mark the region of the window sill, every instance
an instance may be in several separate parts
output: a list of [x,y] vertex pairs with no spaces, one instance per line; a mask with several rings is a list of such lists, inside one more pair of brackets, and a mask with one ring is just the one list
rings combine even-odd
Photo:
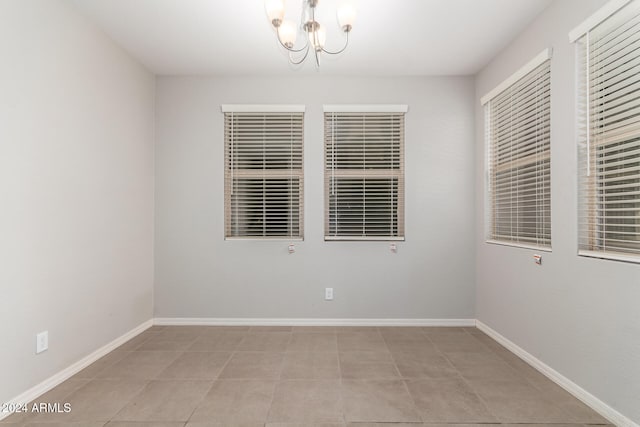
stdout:
[[279,242],[277,241],[300,242],[305,240],[301,237],[268,237],[250,236],[248,237],[225,237],[224,241],[274,241]]
[[326,241],[383,241],[381,242],[388,241],[405,241],[405,237],[367,237],[345,236],[325,236],[324,239]]
[[583,250],[579,250],[578,255],[583,257],[596,258],[606,260],[618,261],[630,263],[640,264],[640,256],[636,255],[621,253],[603,252],[597,251]]
[[488,240],[484,241],[489,244],[513,247],[518,248],[538,251],[552,253],[552,247],[545,247],[541,246],[531,245],[520,243],[509,242],[496,240]]

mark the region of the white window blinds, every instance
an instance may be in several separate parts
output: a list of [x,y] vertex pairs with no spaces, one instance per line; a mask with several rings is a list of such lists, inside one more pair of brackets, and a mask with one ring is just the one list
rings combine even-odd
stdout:
[[550,149],[550,51],[545,51],[512,77],[485,97],[485,122],[488,153],[488,202],[489,206],[488,241],[541,248],[551,248]]
[[297,111],[253,111],[261,108],[236,108],[233,112],[223,106],[224,116],[225,160],[225,238],[303,238],[303,112]]
[[357,108],[342,108],[337,111],[325,111],[325,240],[404,240],[404,114],[407,106],[400,106],[394,111],[380,111],[356,112]]
[[577,43],[578,101],[579,208],[579,254],[640,262],[640,1],[635,0],[616,11],[610,11],[582,34]]

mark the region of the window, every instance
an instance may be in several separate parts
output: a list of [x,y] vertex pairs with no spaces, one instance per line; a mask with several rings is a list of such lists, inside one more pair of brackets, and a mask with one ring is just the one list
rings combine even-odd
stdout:
[[488,229],[488,241],[493,242],[540,249],[551,249],[550,144],[550,50],[545,50],[519,71],[483,98],[485,113],[488,156],[488,204],[489,208]]
[[304,106],[255,106],[223,105],[224,119],[225,163],[225,238],[303,238],[303,124]]
[[579,78],[578,97],[579,213],[579,254],[584,255],[640,262],[640,1],[635,0],[620,8],[621,2],[609,3],[570,35],[577,43],[577,66]]
[[325,240],[404,240],[404,117],[408,106],[382,106],[324,106],[325,162]]

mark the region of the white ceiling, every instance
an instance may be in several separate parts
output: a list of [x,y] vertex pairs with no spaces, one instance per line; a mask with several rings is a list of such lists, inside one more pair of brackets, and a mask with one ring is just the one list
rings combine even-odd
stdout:
[[[348,49],[337,57],[323,57],[319,72],[323,74],[396,75],[469,75],[477,72],[515,37],[549,4],[552,0],[355,0],[358,13]],[[295,68],[289,65],[284,50],[277,45],[274,33],[266,17],[263,0],[69,0],[113,39],[149,69],[159,75],[280,75],[290,73],[317,73],[314,64],[308,60],[306,66]],[[327,28],[327,49],[338,49],[344,37],[338,29],[335,11],[340,0],[319,0],[316,19]],[[287,19],[300,17],[302,0],[287,0]]]

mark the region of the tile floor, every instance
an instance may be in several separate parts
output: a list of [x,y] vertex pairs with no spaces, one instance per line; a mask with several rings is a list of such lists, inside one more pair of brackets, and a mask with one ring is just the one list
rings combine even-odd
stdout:
[[14,414],[0,422],[2,426],[155,427],[311,427],[420,426],[494,424],[540,424],[569,425],[608,424],[605,420],[476,328],[365,327],[254,327],[154,326],[128,342],[39,398],[36,402],[71,403],[71,412]]

